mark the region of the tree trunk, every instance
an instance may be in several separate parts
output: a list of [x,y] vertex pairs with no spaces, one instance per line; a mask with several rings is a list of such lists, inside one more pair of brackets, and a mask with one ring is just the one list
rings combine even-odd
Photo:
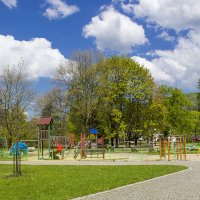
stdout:
[[111,138],[111,146],[114,147],[114,138]]
[[8,148],[11,148],[12,146],[12,137],[9,137],[8,140]]
[[136,136],[134,139],[134,144],[136,147],[137,143],[138,138]]
[[118,148],[118,146],[119,138],[117,134],[115,137],[115,147]]

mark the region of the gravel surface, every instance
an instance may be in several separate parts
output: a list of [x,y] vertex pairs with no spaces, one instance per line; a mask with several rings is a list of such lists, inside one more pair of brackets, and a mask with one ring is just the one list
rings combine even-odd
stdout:
[[108,200],[106,199],[115,200],[134,200],[132,199],[139,200],[200,200],[200,161],[191,161],[181,162],[175,161],[177,162],[167,162],[169,163],[161,162],[157,162],[139,163],[142,164],[170,164],[185,165],[189,167],[189,169],[180,172],[165,176],[156,178],[142,182],[118,188],[108,191],[87,196],[78,198],[75,200]]

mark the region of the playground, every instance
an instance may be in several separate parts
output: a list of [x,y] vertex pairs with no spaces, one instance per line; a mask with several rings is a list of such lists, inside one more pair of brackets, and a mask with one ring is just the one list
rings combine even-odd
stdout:
[[200,160],[200,146],[199,142],[187,144],[186,137],[179,135],[171,135],[167,137],[161,134],[157,135],[158,139],[157,141],[150,144],[143,142],[137,145],[132,144],[131,141],[122,141],[117,149],[115,148],[105,142],[105,136],[99,133],[97,129],[90,129],[90,133],[80,133],[80,138],[76,139],[74,134],[72,133],[67,136],[56,135],[56,131],[53,124],[53,120],[50,116],[49,118],[39,118],[37,122],[38,130],[38,139],[21,140],[14,143],[12,147],[8,149],[6,137],[0,137],[0,160],[9,160],[13,159],[13,156],[16,151],[16,144],[20,151],[16,154],[20,154],[20,160],[26,161],[37,160],[62,160],[66,161],[77,160],[97,160],[101,159],[114,161],[118,160],[125,161],[151,161],[168,160],[166,161],[177,160],[183,161],[190,160]]

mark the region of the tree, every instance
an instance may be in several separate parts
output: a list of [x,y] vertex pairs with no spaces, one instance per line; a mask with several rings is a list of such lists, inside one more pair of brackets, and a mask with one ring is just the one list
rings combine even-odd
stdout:
[[137,139],[139,136],[139,132],[141,135],[141,130],[143,126],[142,122],[144,118],[146,106],[148,106],[151,99],[154,84],[151,75],[148,70],[141,66],[130,58],[122,57],[115,57],[117,56],[102,60],[97,64],[98,78],[98,95],[102,102],[100,112],[100,118],[102,126],[101,126],[104,131],[111,140],[113,146],[113,139],[116,138],[116,146],[118,146],[118,140],[119,136],[126,136],[130,137],[133,132],[137,143]]
[[165,102],[160,93],[160,89],[158,85],[157,84],[154,88],[154,92],[152,100],[150,103],[150,104],[146,111],[144,123],[144,137],[148,140],[152,139],[154,134],[159,133],[164,133],[166,129],[166,127],[170,127],[169,126],[168,116],[169,112],[166,106],[165,107]]
[[97,85],[96,72],[94,65],[100,58],[100,54],[95,54],[90,51],[86,51],[82,52],[78,51],[73,56],[66,66],[62,66],[58,69],[57,74],[55,78],[58,84],[63,88],[67,89],[67,104],[69,112],[68,111],[69,116],[68,119],[71,126],[76,127],[76,131],[80,133],[82,131],[87,133],[91,127],[96,126],[96,115],[98,107],[100,100],[96,95],[96,91],[95,90]]
[[200,113],[200,78],[198,81],[198,87],[197,87],[199,91],[197,95],[197,100],[198,110]]
[[14,137],[20,133],[24,127],[26,118],[25,113],[30,107],[29,106],[33,99],[33,89],[32,89],[30,80],[28,80],[28,77],[24,70],[24,68],[21,64],[17,67],[12,67],[8,66],[4,68],[1,75],[0,76],[0,88],[1,110],[1,116],[2,126],[6,128],[7,132],[8,142],[9,147],[12,143],[13,137]]
[[40,97],[37,102],[37,106],[36,111],[40,113],[39,114],[40,116],[45,118],[50,117],[52,117],[54,121],[54,126],[56,130],[56,135],[65,135],[66,133],[66,117],[68,109],[67,110],[66,102],[66,98],[64,94],[60,89],[56,88],[55,88],[43,96]]
[[188,118],[187,116],[189,115],[190,109],[189,109],[191,104],[183,92],[179,89],[161,85],[160,88],[161,98],[163,99],[165,107],[167,108],[168,112],[167,121],[168,119],[168,126],[167,126],[165,131],[164,131],[167,135],[170,132],[177,134],[184,134],[187,132],[185,131],[188,127]]

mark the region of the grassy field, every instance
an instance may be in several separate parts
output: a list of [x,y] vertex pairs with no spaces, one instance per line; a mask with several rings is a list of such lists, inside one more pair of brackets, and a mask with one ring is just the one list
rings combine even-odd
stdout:
[[110,189],[129,184],[149,179],[171,173],[186,169],[186,167],[182,166],[110,166],[22,166],[22,177],[15,177],[11,176],[12,172],[12,165],[0,165],[0,199],[3,200],[52,200],[64,200],[86,195],[93,193]]

